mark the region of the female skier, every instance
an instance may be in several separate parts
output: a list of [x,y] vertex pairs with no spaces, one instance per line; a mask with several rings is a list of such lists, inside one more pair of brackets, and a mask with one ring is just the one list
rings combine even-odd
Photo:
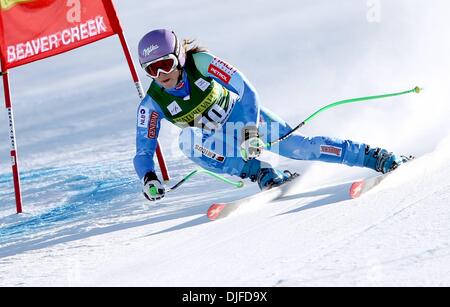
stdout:
[[[289,179],[292,173],[275,169],[270,164],[257,160],[265,143],[275,140],[291,131],[291,127],[284,121],[260,105],[258,95],[253,86],[239,70],[200,47],[191,47],[191,42],[187,41],[180,42],[174,32],[164,29],[148,32],[141,40],[138,47],[140,65],[153,80],[145,98],[141,102],[138,109],[136,151],[134,162],[135,169],[143,184],[143,193],[148,200],[153,201],[163,198],[166,191],[155,173],[153,158],[160,128],[160,121],[164,118],[182,128],[178,144],[186,156],[204,168],[217,173],[225,173],[256,181],[262,190],[280,185]],[[378,172],[388,173],[407,160],[403,157],[397,156],[382,148],[372,148],[365,144],[328,137],[307,137],[296,134],[268,149],[285,157],[300,160],[315,160],[370,168]]]

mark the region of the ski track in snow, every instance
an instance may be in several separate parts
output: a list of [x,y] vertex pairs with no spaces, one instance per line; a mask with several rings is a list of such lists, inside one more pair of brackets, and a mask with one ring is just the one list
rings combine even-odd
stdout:
[[[251,242],[252,250],[264,253],[266,243],[279,241],[289,243],[284,236],[295,233],[300,236],[292,247],[269,243],[279,252],[272,254],[270,270],[266,267],[269,260],[259,259],[255,262],[257,269],[255,275],[237,277],[235,272],[215,280],[217,284],[234,285],[230,280],[241,285],[289,286],[298,285],[333,285],[337,282],[343,285],[410,285],[408,280],[385,280],[386,270],[399,270],[403,277],[409,266],[424,266],[449,259],[449,245],[441,242],[435,246],[416,249],[412,243],[420,243],[422,238],[410,238],[406,232],[401,234],[408,243],[405,247],[407,252],[394,251],[392,255],[386,255],[365,259],[352,258],[367,238],[375,241],[384,236],[386,241],[393,240],[400,234],[387,234],[389,228],[396,229],[395,224],[404,222],[429,206],[428,200],[440,198],[447,202],[450,197],[448,186],[436,185],[435,189],[420,191],[421,186],[430,187],[430,177],[412,181],[409,166],[399,170],[382,184],[357,200],[350,200],[347,194],[350,183],[340,183],[300,192],[301,183],[291,193],[272,203],[248,210],[242,210],[227,219],[209,223],[204,214],[210,203],[209,198],[180,206],[175,194],[173,204],[163,204],[154,211],[131,200],[132,196],[139,197],[137,181],[131,173],[129,179],[117,175],[128,171],[129,165],[119,169],[116,162],[113,173],[102,171],[102,177],[98,178],[98,166],[51,169],[47,168],[25,173],[23,177],[24,183],[39,185],[41,176],[48,178],[43,188],[56,198],[71,191],[73,196],[61,201],[61,205],[20,218],[20,222],[13,221],[15,216],[11,216],[2,221],[1,235],[0,263],[6,266],[17,256],[31,252],[45,255],[45,249],[56,250],[62,243],[65,249],[89,250],[92,254],[100,242],[81,244],[86,238],[92,241],[95,237],[158,224],[170,221],[169,226],[144,232],[140,231],[129,242],[153,241],[160,242],[159,237],[171,238],[181,231],[194,234],[191,248],[183,247],[183,253],[171,255],[167,260],[158,260],[158,266],[168,267],[216,250],[221,251],[226,246],[245,246],[246,238],[255,238],[261,242]],[[403,182],[408,183],[401,189],[423,192],[414,194],[400,193],[394,189]],[[235,261],[248,262],[249,251],[242,251]],[[208,228],[215,240],[205,240],[204,232]],[[160,279],[160,284],[171,284],[171,277]],[[415,163],[420,171],[425,163],[418,159]],[[229,193],[229,188],[223,187],[216,192]],[[375,252],[378,248],[366,244],[366,248]],[[183,271],[179,277],[186,278],[189,273]],[[192,181],[187,186],[195,187],[198,182]],[[196,284],[206,285],[201,278]],[[235,226],[239,231],[227,231]],[[439,182],[442,175],[431,181]],[[436,280],[430,280],[430,285],[436,284]],[[102,168],[109,169],[108,165],[102,164]],[[6,176],[1,175],[0,180],[6,180]],[[37,193],[38,187],[30,188]],[[282,229],[283,224],[291,225]],[[117,275],[121,271],[117,265]],[[180,244],[174,242],[173,248]],[[195,264],[198,269],[203,265]],[[384,245],[382,239],[378,244]],[[268,234],[276,229],[276,233]]]
[[[337,281],[341,284],[354,286],[363,285],[414,285],[413,281],[406,279],[394,282],[383,282],[383,275],[378,271],[378,279],[370,280],[370,274],[374,274],[374,271],[396,269],[396,265],[403,266],[403,270],[408,270],[408,266],[422,266],[443,257],[443,262],[448,261],[450,257],[450,247],[448,233],[444,233],[436,226],[436,237],[443,233],[446,237],[431,242],[431,247],[421,248],[416,251],[400,256],[385,256],[380,254],[381,258],[388,258],[382,260],[372,255],[374,264],[355,264],[349,269],[325,268],[311,272],[310,268],[315,266],[319,263],[327,263],[328,258],[334,259],[337,263],[346,261],[339,260],[348,251],[353,249],[356,241],[363,245],[364,237],[377,238],[384,237],[387,242],[386,235],[389,239],[397,240],[399,233],[390,233],[386,229],[395,224],[403,224],[414,217],[422,216],[424,212],[430,215],[434,215],[438,212],[433,212],[430,207],[437,197],[447,202],[450,198],[449,186],[440,186],[439,180],[436,180],[436,188],[428,192],[425,188],[423,194],[415,195],[413,199],[410,194],[402,194],[408,195],[390,202],[385,213],[368,225],[364,225],[332,243],[328,242],[326,246],[322,246],[310,252],[311,257],[305,257],[308,259],[296,273],[289,272],[289,275],[305,276],[320,275],[313,278],[300,277],[296,281],[280,279],[276,285],[286,286],[302,284],[307,285],[335,285]],[[425,240],[414,232],[410,234],[402,230],[401,236],[412,239],[412,244],[404,245],[403,249],[414,249],[415,245],[419,245]],[[372,197],[368,202],[375,205],[378,199],[386,199],[386,195],[376,193],[377,188],[361,198]],[[416,180],[412,188],[429,187],[434,185],[427,184],[426,180]],[[449,272],[449,268],[436,274],[444,281]],[[422,285],[443,285],[448,283],[432,280]],[[326,214],[327,218],[333,217],[333,213],[327,210]],[[392,193],[396,199],[399,193]],[[448,216],[450,214],[444,210],[443,214]],[[366,276],[366,279],[360,280],[362,276]],[[380,235],[373,234],[381,231]],[[441,241],[436,247],[433,245]],[[332,273],[326,271],[338,271]],[[355,255],[348,255],[354,258]],[[421,215],[416,211],[421,211]]]

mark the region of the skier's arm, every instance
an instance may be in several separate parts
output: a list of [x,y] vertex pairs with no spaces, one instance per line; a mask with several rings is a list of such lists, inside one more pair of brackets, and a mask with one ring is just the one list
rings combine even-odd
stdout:
[[136,128],[137,126],[136,141],[136,154],[134,158],[134,166],[138,177],[142,180],[148,172],[154,172],[155,164],[153,159],[157,144],[157,140],[160,128],[160,122],[164,115],[163,114],[157,104],[148,96],[146,96],[139,106],[137,116],[137,121]]
[[237,94],[240,98],[239,100],[244,110],[243,116],[245,121],[250,124],[258,125],[259,121],[260,111],[259,97],[255,89],[244,75],[234,67],[211,54],[206,52],[201,52],[193,55],[195,64],[198,70],[205,76],[211,77],[229,90]]

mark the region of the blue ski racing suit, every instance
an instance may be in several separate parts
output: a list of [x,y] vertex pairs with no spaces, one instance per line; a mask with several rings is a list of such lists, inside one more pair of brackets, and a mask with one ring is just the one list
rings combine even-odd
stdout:
[[[187,157],[202,167],[217,173],[224,173],[241,177],[254,179],[260,168],[271,166],[257,159],[245,161],[238,150],[241,139],[239,131],[244,125],[256,125],[262,141],[267,142],[275,140],[291,131],[291,127],[282,119],[266,108],[260,105],[260,101],[257,93],[254,88],[241,72],[226,62],[207,52],[200,52],[192,55],[192,60],[196,69],[202,76],[193,83],[188,77],[188,71],[183,71],[181,78],[176,87],[164,91],[173,97],[184,98],[185,103],[174,101],[167,106],[163,106],[150,95],[146,95],[139,106],[137,117],[137,127],[136,154],[134,160],[135,171],[141,180],[147,173],[155,170],[154,158],[160,127],[160,121],[188,106],[193,86],[202,91],[214,81],[219,90],[223,90],[228,92],[227,108],[220,108],[221,112],[220,116],[210,116],[206,123],[204,118],[199,119],[204,125],[183,125],[179,139],[179,147]],[[285,140],[268,149],[290,159],[330,162],[362,167],[367,165],[366,153],[369,147],[365,144],[352,141],[322,136],[308,137],[296,133]]]

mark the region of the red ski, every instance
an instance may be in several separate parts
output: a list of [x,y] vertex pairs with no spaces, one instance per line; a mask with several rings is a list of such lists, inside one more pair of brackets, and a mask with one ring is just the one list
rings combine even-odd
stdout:
[[382,180],[386,178],[389,173],[385,174],[384,174],[369,178],[363,179],[353,182],[349,190],[349,196],[353,199],[360,197],[363,194],[367,192],[378,185]]
[[[381,183],[388,175],[392,174],[395,170],[391,171],[391,172],[364,179],[363,179],[353,182],[349,190],[349,196],[353,199],[360,197],[363,194],[367,192],[375,187]],[[400,165],[400,167],[404,164],[409,162],[414,159],[416,158],[412,156],[409,156],[407,161]]]

